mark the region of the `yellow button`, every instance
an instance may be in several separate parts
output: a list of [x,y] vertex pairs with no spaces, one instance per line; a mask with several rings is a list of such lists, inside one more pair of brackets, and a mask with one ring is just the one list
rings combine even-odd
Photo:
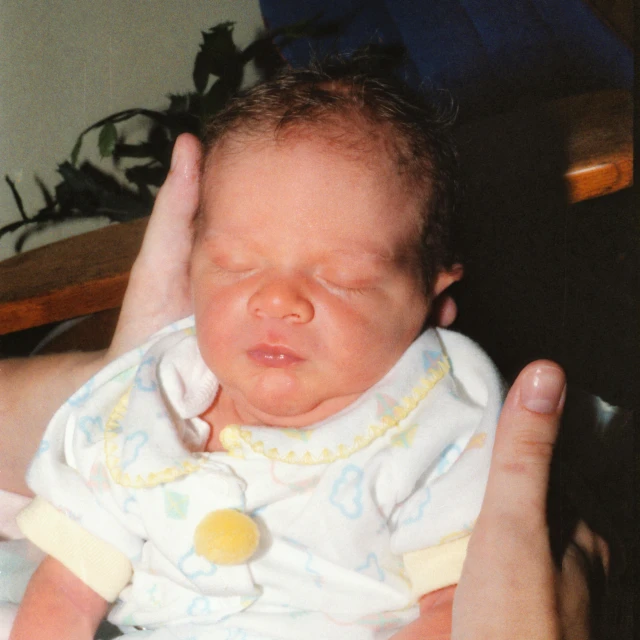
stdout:
[[241,564],[247,562],[257,549],[260,535],[258,528],[254,521],[246,514],[233,509],[221,509],[210,513],[203,518],[196,528],[194,536],[195,552],[215,564],[228,565]]

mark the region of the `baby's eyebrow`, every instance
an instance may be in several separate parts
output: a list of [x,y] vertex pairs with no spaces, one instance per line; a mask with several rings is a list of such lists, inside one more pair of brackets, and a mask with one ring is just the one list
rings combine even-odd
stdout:
[[[342,263],[347,267],[370,267],[382,269],[390,267],[402,266],[411,261],[408,257],[406,247],[389,248],[376,246],[372,244],[353,244],[349,246],[335,247],[318,249],[309,247],[308,257],[321,263],[337,264]],[[248,238],[224,231],[212,231],[203,237],[204,245],[214,251],[220,250],[224,251],[261,252],[261,247],[258,243]]]
[[223,232],[208,230],[203,236],[203,240],[206,245],[218,246],[236,248],[251,248],[251,242],[246,238],[241,235],[224,231]]
[[357,247],[352,249],[335,249],[328,252],[328,257],[340,259],[340,257],[345,257],[348,261],[372,263],[383,266],[393,264],[397,264],[404,260],[404,252],[391,251],[383,248],[365,247]]

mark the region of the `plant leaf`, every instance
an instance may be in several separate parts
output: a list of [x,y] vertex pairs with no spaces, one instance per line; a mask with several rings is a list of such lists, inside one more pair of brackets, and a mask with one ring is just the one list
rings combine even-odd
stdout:
[[209,66],[205,52],[202,49],[197,55],[195,60],[193,72],[193,79],[196,91],[201,94],[204,93],[207,86],[210,73]]
[[125,176],[131,183],[136,184],[156,186],[158,187],[162,185],[166,178],[167,170],[163,167],[158,165],[150,166],[142,166],[138,165],[130,168],[125,171]]
[[[304,21],[261,36],[243,51],[239,50],[233,42],[233,22],[223,22],[202,33],[203,39],[194,65],[193,78],[197,90],[182,94],[169,95],[169,107],[161,111],[139,108],[129,109],[112,114],[90,125],[80,133],[72,149],[70,159],[58,167],[61,179],[52,194],[39,182],[45,201],[45,207],[32,217],[27,217],[16,186],[7,178],[22,219],[0,228],[0,236],[28,226],[27,232],[20,240],[20,246],[29,233],[37,233],[44,227],[76,218],[106,216],[113,221],[123,221],[149,214],[155,195],[155,187],[162,183],[168,169],[174,140],[185,131],[199,136],[205,116],[219,110],[233,93],[238,90],[242,82],[245,64],[259,54],[269,43],[273,49],[273,38],[277,36],[279,41],[287,41],[314,30],[314,26]],[[86,161],[78,166],[84,136],[91,131],[98,131],[98,149],[102,157],[110,156],[121,174],[123,168],[118,166],[120,158],[142,160],[143,164],[130,167],[124,171],[125,184],[115,179],[112,175]],[[146,138],[135,144],[128,144],[125,137],[118,134],[118,124],[141,116],[150,120]]]
[[82,145],[83,133],[78,138],[72,150],[71,155],[71,163],[73,166],[77,166],[77,162],[79,154]]
[[49,211],[55,210],[56,203],[55,199],[51,193],[48,188],[40,178],[36,177],[35,180],[40,190],[44,200],[45,204],[44,210]]
[[167,109],[167,113],[184,112],[189,110],[190,102],[191,98],[190,94],[169,94],[168,98],[170,102],[169,106]]
[[5,180],[9,186],[21,216],[22,220],[28,221],[29,219],[25,212],[23,202],[21,197],[16,187],[14,182],[10,179],[8,175],[5,175]]
[[103,157],[107,157],[112,155],[117,141],[117,130],[115,126],[112,122],[107,122],[100,131],[98,143],[100,154]]
[[193,78],[197,93],[203,94],[207,86],[209,74],[222,78],[231,69],[242,65],[239,61],[239,51],[233,41],[233,22],[225,22],[215,26],[206,32],[202,32],[203,40],[195,61],[193,73]]

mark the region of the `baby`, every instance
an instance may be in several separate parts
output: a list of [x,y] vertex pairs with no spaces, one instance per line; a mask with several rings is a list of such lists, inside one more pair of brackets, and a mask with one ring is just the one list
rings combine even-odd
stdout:
[[32,578],[11,637],[91,637],[104,614],[129,637],[235,639],[382,639],[419,629],[421,596],[457,583],[469,535],[482,500],[501,395],[500,381],[490,361],[470,340],[451,332],[425,328],[432,300],[457,278],[451,228],[455,194],[456,158],[445,127],[432,106],[424,104],[394,80],[363,71],[354,63],[335,63],[322,70],[288,71],[235,99],[208,127],[191,266],[194,316],[164,329],[141,347],[110,364],[70,398],[52,419],[27,478],[37,497],[18,519],[24,534],[49,555]]

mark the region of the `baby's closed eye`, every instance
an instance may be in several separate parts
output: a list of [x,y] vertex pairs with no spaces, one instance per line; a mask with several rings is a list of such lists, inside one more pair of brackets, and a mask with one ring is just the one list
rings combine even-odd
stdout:
[[227,253],[225,254],[218,254],[211,257],[210,262],[212,270],[223,273],[242,274],[248,273],[256,270],[259,266],[259,261],[248,255],[233,253]]
[[321,284],[330,290],[337,290],[341,292],[345,292],[351,294],[364,294],[374,289],[377,281],[373,278],[361,277],[336,272],[316,276]]
[[362,291],[374,288],[379,284],[384,274],[379,269],[367,264],[347,265],[343,265],[338,260],[324,264],[319,264],[314,270],[316,278],[327,285],[336,287],[347,290]]

